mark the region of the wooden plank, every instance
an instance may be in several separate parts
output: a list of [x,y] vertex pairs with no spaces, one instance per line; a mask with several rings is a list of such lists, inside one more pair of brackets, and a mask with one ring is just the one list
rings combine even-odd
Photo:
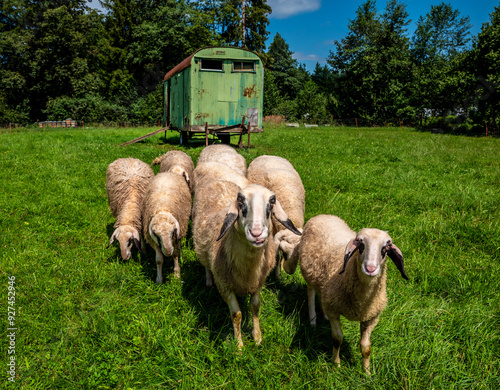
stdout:
[[132,140],[126,142],[120,145],[121,146],[125,146],[130,144],[135,143],[150,137],[161,132],[165,131],[169,129],[168,127],[165,127],[148,134],[147,134]]

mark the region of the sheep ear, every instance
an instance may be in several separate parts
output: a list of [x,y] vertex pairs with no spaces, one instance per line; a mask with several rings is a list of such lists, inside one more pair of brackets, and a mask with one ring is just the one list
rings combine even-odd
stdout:
[[406,280],[410,279],[406,275],[404,268],[404,263],[403,256],[401,251],[397,246],[392,243],[388,245],[388,250],[387,254],[392,260],[393,261],[400,272],[402,277]]
[[183,176],[189,188],[191,189],[189,177],[187,173],[185,172],[183,172],[182,176]]
[[361,241],[356,238],[350,241],[347,245],[345,250],[343,267],[339,274],[341,274],[345,271],[347,263],[349,260],[358,249],[361,242]]
[[293,223],[289,218],[281,206],[278,200],[276,199],[275,203],[273,206],[273,214],[280,223],[285,227],[294,233],[300,236],[303,234],[297,229]]
[[131,238],[135,246],[140,253],[144,253],[142,251],[140,240],[136,239],[138,238],[133,237]]
[[109,243],[107,247],[105,248],[107,249],[112,245],[115,240],[117,236],[118,229],[116,229],[113,233],[109,241]]
[[219,241],[226,234],[230,227],[231,227],[238,217],[238,203],[237,199],[232,202],[230,207],[226,215],[221,229],[220,234],[216,241]]

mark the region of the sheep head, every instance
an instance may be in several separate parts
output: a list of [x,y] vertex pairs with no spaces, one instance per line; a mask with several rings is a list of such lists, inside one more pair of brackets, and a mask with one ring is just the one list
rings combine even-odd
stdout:
[[237,221],[237,229],[245,234],[246,238],[251,245],[255,247],[259,247],[263,246],[267,239],[272,228],[271,215],[274,215],[276,219],[288,229],[298,235],[302,234],[294,225],[282,208],[274,193],[261,185],[252,184],[239,191],[237,197],[231,204],[225,218],[217,241],[221,239],[227,232],[232,225]]
[[393,243],[391,238],[387,232],[376,229],[370,229],[364,228],[347,245],[345,251],[343,268],[340,274],[344,273],[348,261],[354,254],[357,250],[362,273],[370,277],[374,277],[380,273],[381,267],[385,265],[387,255],[391,258],[397,267],[404,279],[409,280],[404,269],[404,262],[402,254],[399,248]]
[[151,239],[161,250],[165,256],[173,256],[175,250],[179,250],[180,244],[179,236],[180,232],[179,224],[175,217],[171,213],[165,212],[161,212],[154,216],[149,224],[148,233]]
[[141,248],[139,232],[133,227],[128,225],[124,225],[118,227],[113,233],[108,244],[108,248],[112,245],[115,240],[118,240],[120,246],[121,254],[123,260],[129,260],[131,256],[131,249],[134,244],[138,250],[142,252]]
[[172,172],[177,174],[183,177],[185,180],[189,188],[191,189],[190,180],[189,174],[188,173],[185,169],[178,165],[174,165],[176,166],[171,167],[168,172]]

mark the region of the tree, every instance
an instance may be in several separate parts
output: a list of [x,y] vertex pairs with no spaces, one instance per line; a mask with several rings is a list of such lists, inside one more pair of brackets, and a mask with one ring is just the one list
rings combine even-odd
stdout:
[[15,116],[11,109],[22,110],[16,118],[25,121],[28,117],[32,120],[42,119],[49,99],[67,95],[81,95],[99,90],[103,84],[98,73],[96,58],[97,48],[97,38],[93,31],[99,31],[99,17],[96,12],[90,11],[83,0],[67,0],[38,2],[26,0],[13,0],[3,4],[2,13],[7,22],[2,29],[0,40],[2,48],[2,68],[0,72],[0,83],[3,91],[1,100],[10,108],[11,114]]
[[282,97],[286,99],[295,99],[295,98],[305,82],[309,79],[309,75],[303,66],[300,66],[296,60],[292,58],[293,53],[284,39],[279,33],[276,33],[267,53],[268,62],[267,66],[273,75]]
[[419,18],[415,32],[411,42],[411,51],[412,61],[415,63],[411,105],[418,110],[422,119],[425,111],[430,109],[437,114],[443,115],[454,108],[464,95],[468,82],[467,77],[461,68],[461,54],[465,51],[470,40],[470,20],[468,16],[461,17],[459,11],[454,9],[451,5],[444,2],[435,6],[431,6],[431,10],[425,15]]
[[490,20],[483,25],[472,50],[466,60],[469,71],[474,77],[474,83],[471,85],[473,89],[468,96],[465,106],[475,105],[477,109],[476,115],[477,119],[476,121],[482,124],[485,120],[500,125],[500,17],[500,6],[496,6],[490,16]]
[[349,22],[347,36],[340,41],[335,41],[335,49],[331,51],[327,61],[334,73],[338,74],[340,111],[341,115],[361,117],[378,121],[388,120],[397,117],[407,105],[408,96],[406,92],[410,83],[411,65],[409,61],[409,41],[406,35],[406,28],[409,23],[405,5],[395,0],[389,0],[382,15],[378,14],[373,0],[367,0],[356,10],[356,18]]

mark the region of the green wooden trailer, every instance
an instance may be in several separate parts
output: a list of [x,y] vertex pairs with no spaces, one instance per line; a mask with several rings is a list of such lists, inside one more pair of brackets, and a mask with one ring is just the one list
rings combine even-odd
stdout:
[[242,148],[242,135],[248,134],[248,144],[250,140],[250,133],[262,132],[263,92],[263,83],[264,69],[261,59],[254,53],[246,49],[231,47],[207,47],[198,50],[168,72],[164,78],[164,126],[170,130],[176,130],[180,132],[180,143],[185,145],[190,137],[197,135],[204,136],[208,145],[208,134],[216,135],[223,143],[229,143],[232,135],[239,135],[239,144]]

